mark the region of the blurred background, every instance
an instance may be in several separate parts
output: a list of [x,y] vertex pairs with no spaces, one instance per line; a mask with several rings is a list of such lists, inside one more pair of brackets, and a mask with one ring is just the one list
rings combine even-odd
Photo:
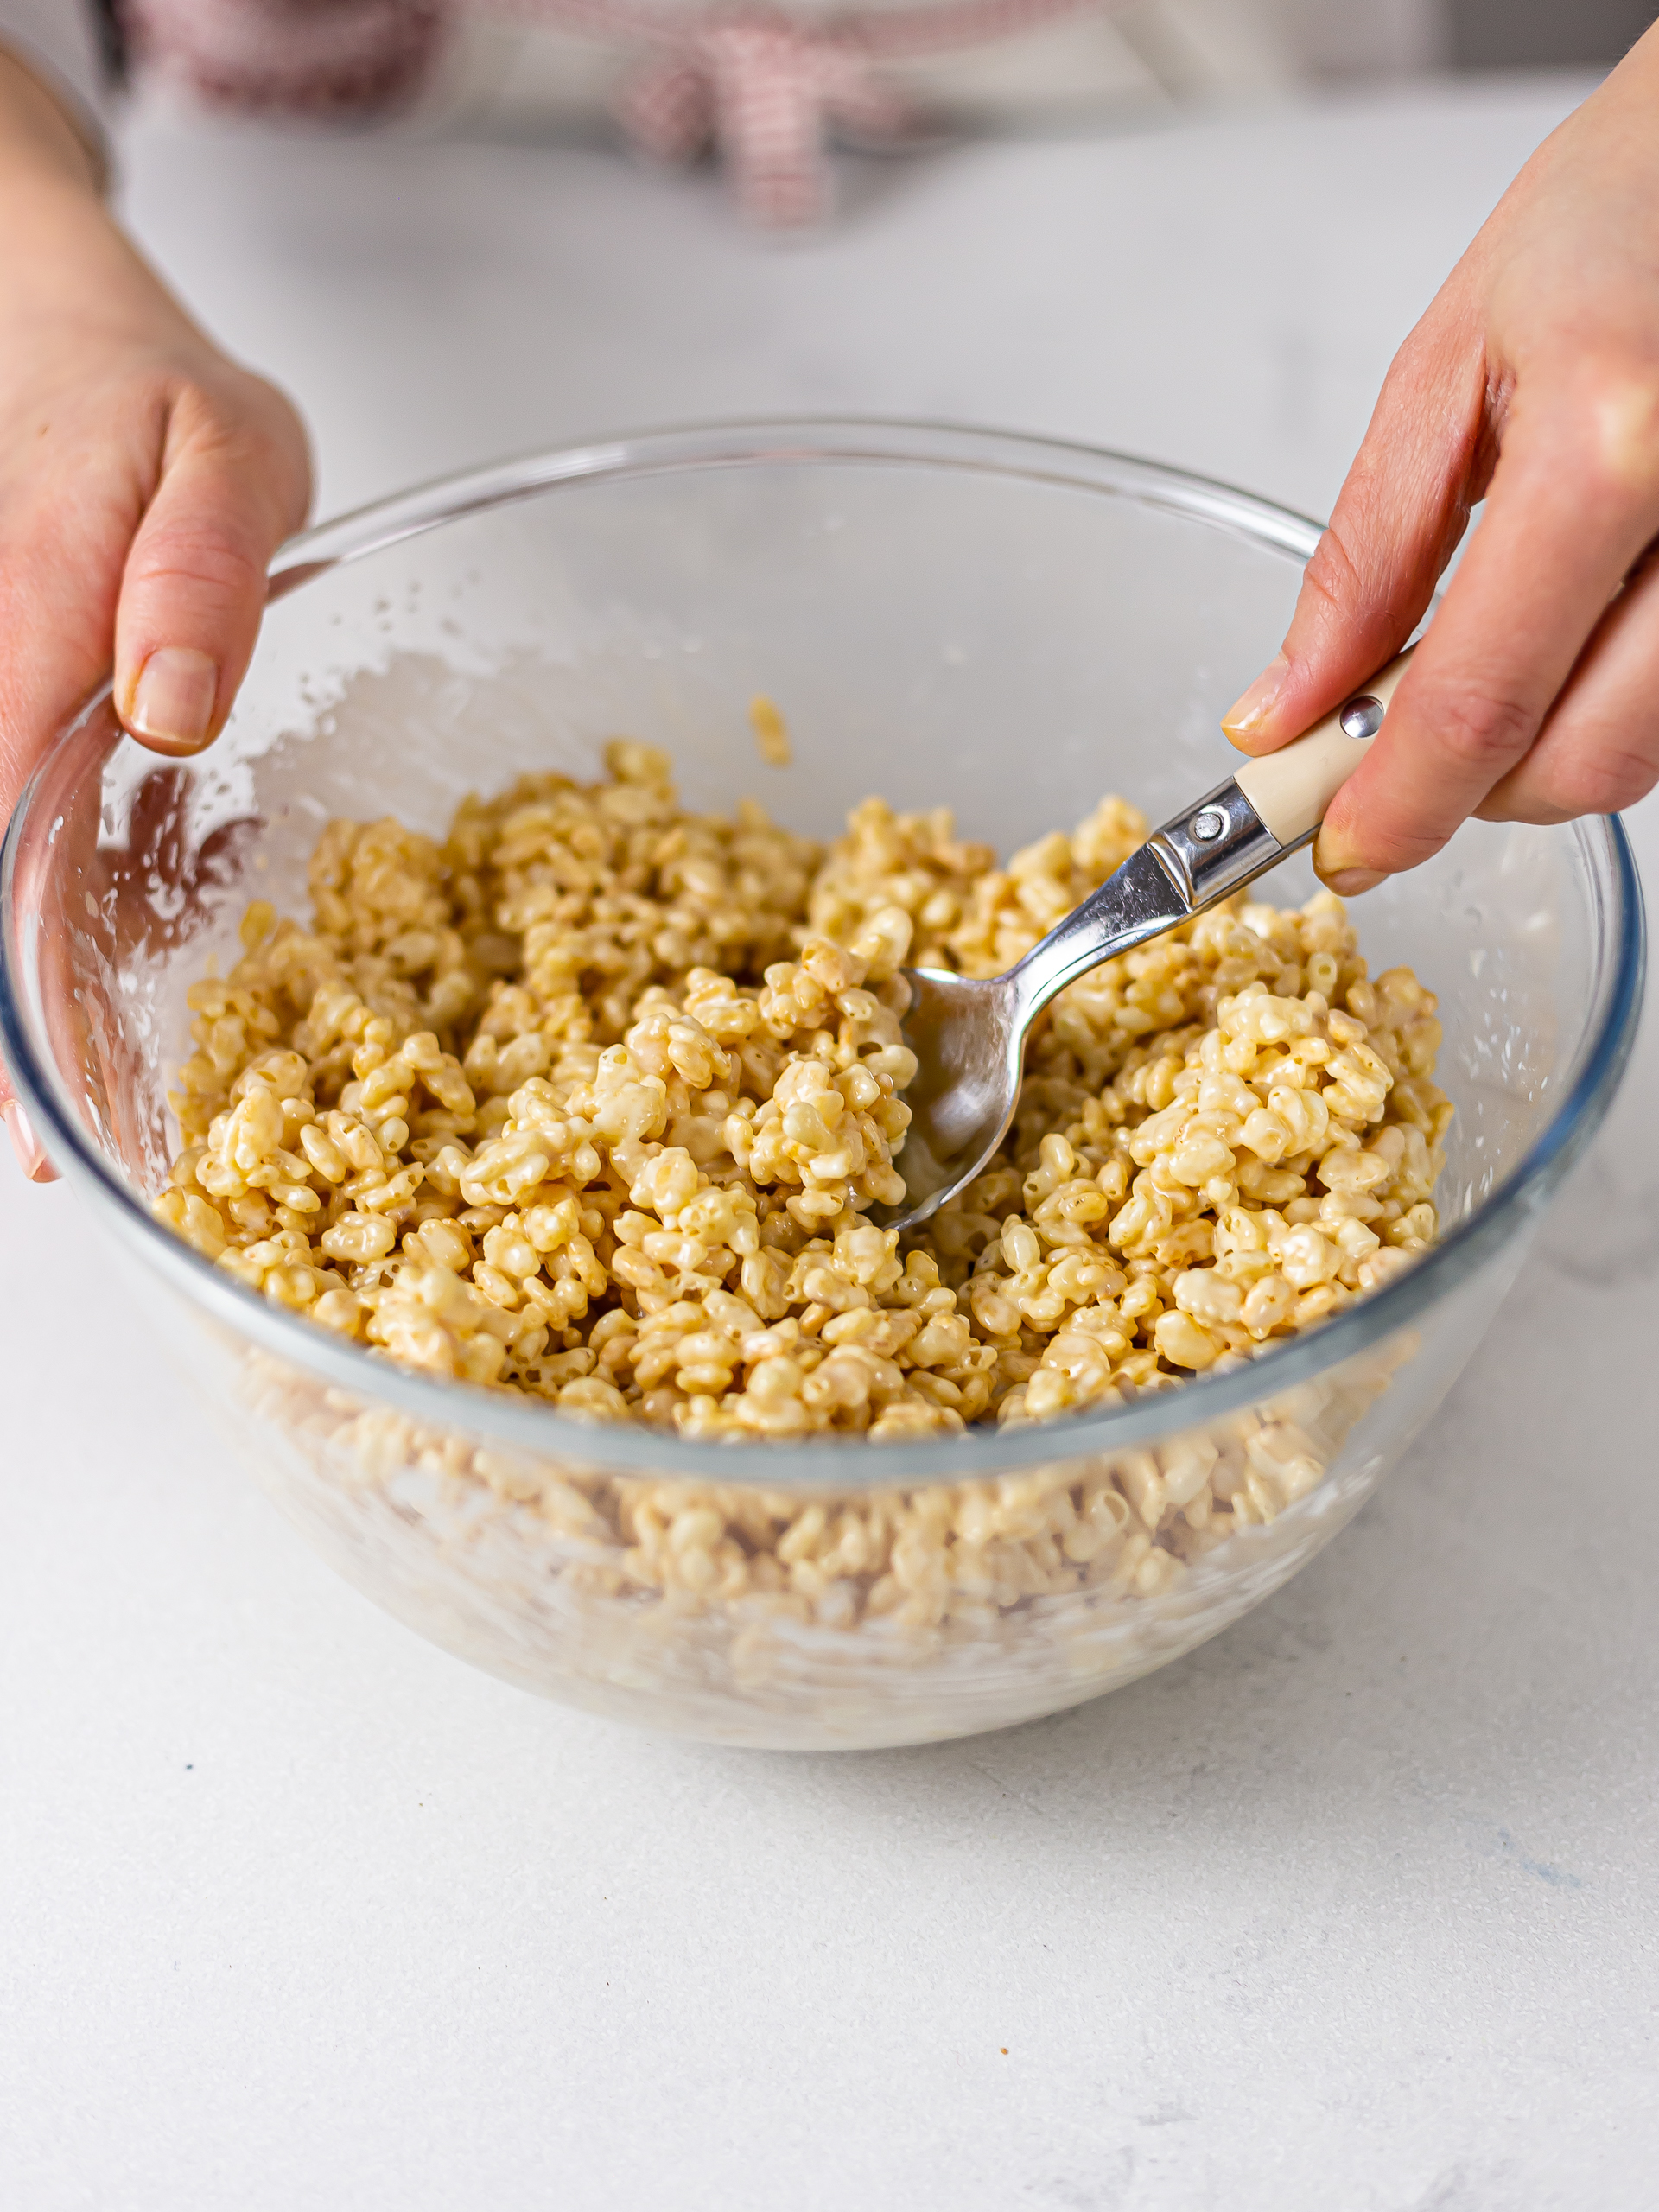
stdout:
[[[1619,58],[1655,19],[1656,10],[1648,0],[1450,0],[1445,26],[1450,60],[1461,67],[1478,67],[1611,63]],[[1369,12],[1361,1],[1355,13]]]
[[[1595,70],[1613,65],[1659,14],[1659,0],[1084,0],[967,48],[881,64],[880,73],[944,129],[993,134],[1107,126],[1195,105],[1222,105],[1323,85],[1385,84],[1437,75]],[[591,127],[613,112],[631,63],[618,40],[594,29],[595,10],[582,17],[556,0],[463,0],[452,10],[446,58],[420,103],[424,118],[466,129],[530,136]],[[785,13],[812,22],[823,17],[821,0],[775,0]],[[913,0],[852,0],[853,13],[906,12]],[[705,0],[662,0],[667,7],[696,13]],[[1010,0],[1007,13],[1018,22],[1020,0]]]
[[1607,66],[1619,58],[1659,14],[1650,0],[1270,0],[1289,41],[1319,75],[1409,74],[1441,67],[1465,70]]

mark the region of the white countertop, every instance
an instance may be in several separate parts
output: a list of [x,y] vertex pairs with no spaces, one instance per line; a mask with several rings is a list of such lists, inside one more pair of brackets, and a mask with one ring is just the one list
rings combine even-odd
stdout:
[[[645,2207],[1094,2212],[1649,2212],[1659,2164],[1655,1984],[1659,1915],[1659,1150],[1652,1128],[1659,1051],[1652,1021],[1613,1125],[1557,1209],[1487,1343],[1422,1443],[1351,1530],[1280,1597],[1189,1660],[1099,1703],[1019,1732],[914,1752],[814,1758],[739,1755],[636,1735],[531,1700],[429,1649],[329,1575],[232,1465],[98,1267],[73,1200],[0,1167],[0,2202],[19,2212],[429,2212]],[[1572,88],[1537,84],[1211,122],[1101,142],[968,147],[913,167],[871,165],[841,229],[790,246],[742,237],[707,180],[675,186],[594,150],[270,137],[148,120],[130,140],[130,198],[140,231],[222,334],[301,393],[318,433],[325,509],[501,451],[636,423],[799,408],[942,414],[1096,440],[1205,469],[1316,511],[1328,507],[1393,346]],[[1654,879],[1659,807],[1631,821]]]

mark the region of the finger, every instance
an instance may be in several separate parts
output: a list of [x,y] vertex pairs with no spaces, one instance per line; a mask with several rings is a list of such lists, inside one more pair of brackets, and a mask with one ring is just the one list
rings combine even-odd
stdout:
[[1485,437],[1487,391],[1484,355],[1471,326],[1449,304],[1427,317],[1391,366],[1366,435],[1340,493],[1331,523],[1309,563],[1281,652],[1224,717],[1223,729],[1235,745],[1254,754],[1269,752],[1310,728],[1393,658],[1420,621],[1491,470]]
[[1546,823],[1567,821],[1586,814],[1614,813],[1636,804],[1659,783],[1659,559],[1651,553],[1609,610],[1549,714],[1539,737],[1518,765],[1497,782],[1478,810],[1483,819]]
[[[43,1020],[43,1033],[37,1036],[41,1057],[47,1065],[73,1066],[83,1058],[87,1035],[84,958],[89,943],[80,910],[84,905],[107,912],[91,895],[101,887],[103,853],[98,843],[102,805],[102,779],[97,772],[74,777],[67,791],[60,781],[51,805],[51,842],[62,853],[82,855],[85,866],[42,869],[21,863],[12,894],[25,900],[35,941],[28,962],[33,971],[30,996]],[[3,1063],[0,1063],[0,1111],[13,1152],[26,1179],[39,1183],[57,1179],[41,1140],[42,1121],[10,1090]],[[79,725],[99,757],[105,757],[118,733],[105,702]],[[89,757],[84,745],[78,756],[83,762]]]
[[[24,414],[25,437],[12,437],[0,454],[0,830],[46,749],[106,675],[122,563],[144,498],[141,467],[119,443],[110,444],[92,466],[83,426],[67,408],[40,421]],[[53,1172],[0,1065],[0,1108],[18,1164],[30,1180],[49,1180]]]
[[1315,867],[1331,887],[1347,893],[1432,856],[1529,750],[1592,632],[1659,523],[1659,384],[1645,374],[1627,377],[1582,361],[1514,411],[1481,523],[1393,702],[1382,732],[1328,812],[1316,847]]
[[[169,423],[160,481],[133,540],[123,577],[116,622],[114,698],[121,720],[132,734],[159,753],[193,753],[219,734],[250,661],[264,604],[267,568],[273,551],[302,519],[309,491],[304,446],[284,403],[248,378],[256,403],[228,417],[194,388],[181,394]],[[275,404],[258,404],[261,391]]]
[[122,564],[143,498],[132,472],[118,455],[91,487],[78,483],[73,469],[53,467],[23,486],[0,480],[0,827],[3,824],[29,777],[52,741],[106,675]]
[[0,1070],[0,1118],[3,1120],[15,1157],[27,1181],[44,1183],[57,1179],[57,1176],[20,1104],[9,1096],[3,1070]]
[[[122,556],[137,509],[137,497],[127,473],[117,466],[92,496],[73,497],[73,477],[48,468],[27,490],[0,481],[0,830],[52,738],[70,721],[106,672]],[[16,1162],[29,1181],[48,1182],[56,1176],[0,1065],[0,1111]]]

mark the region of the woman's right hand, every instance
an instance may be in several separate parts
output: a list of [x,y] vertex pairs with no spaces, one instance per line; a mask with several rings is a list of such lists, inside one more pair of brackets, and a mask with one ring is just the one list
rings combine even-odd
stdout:
[[[305,431],[283,394],[224,357],[189,319],[105,213],[90,156],[60,110],[28,72],[0,49],[0,829],[52,739],[106,677],[122,723],[140,741],[162,754],[194,753],[219,733],[251,658],[264,602],[266,569],[275,548],[304,520],[311,485]],[[0,1072],[0,1102],[27,1173],[48,1173]]]

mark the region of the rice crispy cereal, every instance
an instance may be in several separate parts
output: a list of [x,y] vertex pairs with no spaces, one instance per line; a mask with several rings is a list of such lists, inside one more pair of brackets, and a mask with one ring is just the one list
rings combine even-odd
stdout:
[[1107,1691],[1189,1649],[1268,1595],[1322,1547],[1369,1494],[1377,1467],[1362,1448],[1339,1469],[1337,1458],[1363,1414],[1419,1348],[1407,1332],[1253,1408],[1135,1449],[1070,1458],[985,1479],[816,1496],[798,1489],[618,1474],[558,1454],[483,1444],[326,1385],[270,1354],[251,1352],[241,1381],[248,1418],[263,1436],[262,1475],[290,1516],[359,1587],[462,1656],[526,1688],[618,1717],[748,1745],[824,1748],[928,1740],[1014,1723]]
[[[185,1141],[156,1211],[199,1252],[275,1300],[411,1369],[531,1394],[582,1417],[671,1426],[690,1438],[785,1440],[819,1432],[907,1439],[1113,1402],[1247,1359],[1373,1290],[1430,1243],[1448,1102],[1431,1080],[1440,1035],[1433,997],[1403,968],[1370,980],[1339,899],[1322,892],[1298,912],[1236,900],[1093,971],[1059,996],[1033,1034],[1015,1125],[1006,1149],[961,1198],[903,1241],[863,1217],[871,1200],[895,1201],[912,1058],[899,1038],[906,961],[988,976],[1009,967],[1145,838],[1144,818],[1116,798],[998,866],[989,849],[957,839],[948,809],[908,816],[868,799],[828,849],[775,826],[749,801],[729,821],[683,811],[663,753],[618,740],[596,785],[546,773],[461,807],[442,844],[387,821],[329,823],[311,862],[312,927],[252,906],[234,971],[191,989],[195,1046],[173,1101]],[[802,1507],[735,1490],[694,1530],[642,1488],[606,1508],[617,1544],[651,1583],[791,1588],[810,1560],[825,1586],[860,1578],[868,1608],[905,1607],[918,1584],[898,1574],[910,1523],[867,1512],[802,1533]],[[967,1502],[977,1542],[1041,1546],[1070,1576],[1137,1523],[1148,1556],[1176,1562],[1306,1488],[1294,1440],[1266,1436],[1218,1486],[1216,1465],[1112,1471],[1100,1493]]]

